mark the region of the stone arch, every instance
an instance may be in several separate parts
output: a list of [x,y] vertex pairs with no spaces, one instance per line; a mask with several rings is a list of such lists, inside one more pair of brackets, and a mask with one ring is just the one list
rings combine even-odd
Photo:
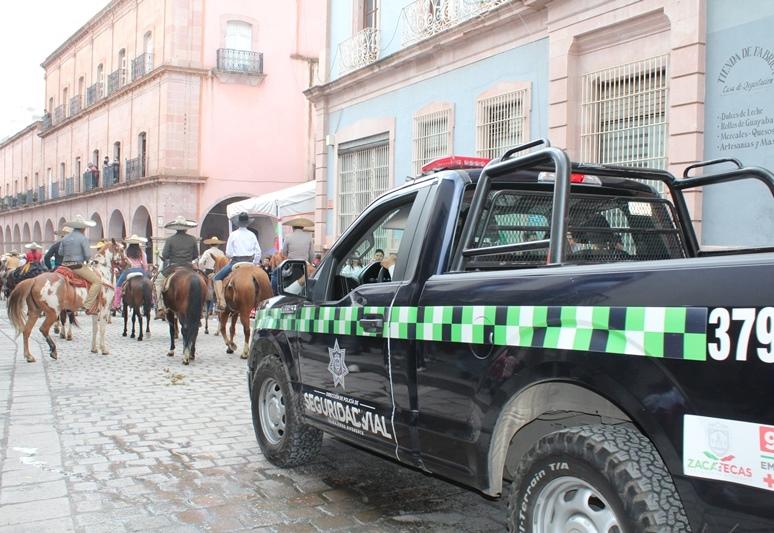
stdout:
[[108,230],[107,234],[109,238],[122,239],[126,237],[126,226],[123,215],[119,209],[115,209],[110,216],[108,224]]
[[20,251],[21,239],[21,232],[20,228],[18,224],[17,223],[14,227],[13,234],[13,247],[18,251]]
[[29,223],[25,222],[23,226],[22,233],[22,244],[27,244],[31,242],[31,232],[30,228]]
[[[223,240],[227,240],[229,233],[229,223],[226,211],[226,207],[231,203],[245,199],[249,197],[245,195],[234,195],[219,200],[206,211],[204,216],[200,221],[200,236],[202,240],[206,239],[213,236],[217,236]],[[269,249],[264,247],[264,242],[260,242],[262,250]],[[207,247],[201,244],[199,245],[203,248],[201,252]],[[269,241],[269,245],[273,241],[273,237]]]
[[59,220],[57,227],[58,230],[61,230],[65,225],[67,221],[64,217],[61,217]]
[[38,244],[42,244],[43,238],[41,226],[39,221],[35,221],[33,228],[32,235],[32,240],[38,243]]
[[5,248],[5,236],[4,232],[0,229],[0,253],[4,253],[6,251]]
[[55,240],[55,236],[53,222],[49,218],[45,224],[44,235],[44,240],[48,245],[52,244]]
[[104,238],[104,232],[102,220],[99,214],[95,212],[91,217],[92,221],[96,222],[95,226],[87,229],[88,233],[89,240],[94,243]]
[[10,251],[13,247],[12,236],[10,225],[6,225],[5,232],[5,241],[6,251]]
[[145,206],[139,206],[135,211],[132,218],[131,233],[147,238],[148,242],[146,246],[146,256],[149,262],[155,262],[155,259],[153,255],[153,245],[152,241],[153,235],[153,226],[150,214],[148,210]]

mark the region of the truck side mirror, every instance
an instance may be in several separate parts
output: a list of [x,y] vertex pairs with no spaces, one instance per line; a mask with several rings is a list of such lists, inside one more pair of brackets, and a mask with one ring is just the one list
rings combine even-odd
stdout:
[[279,271],[278,280],[279,290],[280,294],[288,296],[301,296],[307,299],[307,284],[308,280],[307,271],[307,263],[302,260],[286,260],[277,267]]

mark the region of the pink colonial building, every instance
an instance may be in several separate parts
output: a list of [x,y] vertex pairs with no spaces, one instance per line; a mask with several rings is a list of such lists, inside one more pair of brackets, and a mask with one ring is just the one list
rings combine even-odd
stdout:
[[[0,251],[16,250],[31,239],[48,246],[54,239],[54,232],[71,216],[80,213],[97,222],[89,238],[122,237],[132,233],[150,237],[156,249],[167,234],[162,225],[179,214],[198,221],[200,235],[228,234],[225,206],[230,202],[286,187],[315,177],[307,164],[313,147],[309,137],[314,130],[312,110],[303,93],[316,75],[318,50],[322,47],[324,3],[314,0],[266,3],[243,0],[113,0],[43,61],[46,83],[44,117],[0,143]],[[269,247],[274,235],[259,235],[263,245]],[[97,166],[99,175],[89,170],[89,162]]]

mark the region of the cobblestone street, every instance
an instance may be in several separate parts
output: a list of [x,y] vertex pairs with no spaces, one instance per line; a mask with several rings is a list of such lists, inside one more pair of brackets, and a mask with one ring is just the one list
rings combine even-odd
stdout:
[[91,321],[82,316],[73,342],[58,341],[59,361],[50,360],[40,332],[33,332],[33,352],[39,362],[26,363],[5,315],[4,304],[0,324],[0,532],[33,531],[224,531],[241,530],[286,531],[495,531],[504,529],[504,505],[457,486],[402,467],[328,438],[316,463],[292,470],[279,470],[262,458],[252,428],[243,359],[226,354],[220,337],[200,335],[197,359],[188,367],[182,366],[179,347],[175,358],[165,357],[168,340],[165,323],[152,322],[152,337],[141,342],[121,336],[119,320],[108,326],[109,356],[90,354]]

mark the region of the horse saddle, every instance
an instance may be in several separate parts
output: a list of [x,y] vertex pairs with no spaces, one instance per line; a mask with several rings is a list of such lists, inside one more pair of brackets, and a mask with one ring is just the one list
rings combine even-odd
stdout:
[[88,281],[76,275],[73,270],[67,267],[63,266],[58,266],[54,272],[63,276],[70,285],[77,288],[84,288],[88,289],[91,285]]
[[236,262],[232,267],[232,271],[235,270],[244,266],[253,266],[255,265],[251,262],[247,261],[239,261],[241,262]]
[[135,277],[140,277],[144,275],[143,272],[134,272],[127,274],[126,279],[127,281]]

